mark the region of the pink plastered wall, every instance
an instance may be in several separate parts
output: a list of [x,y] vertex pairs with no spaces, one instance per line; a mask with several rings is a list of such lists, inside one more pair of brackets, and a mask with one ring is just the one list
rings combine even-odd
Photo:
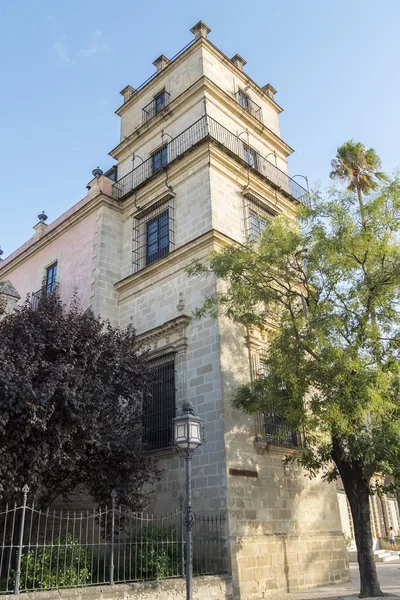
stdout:
[[[57,261],[57,280],[59,284],[59,293],[64,303],[69,303],[76,288],[81,307],[84,311],[91,303],[91,290],[96,221],[98,212],[94,211],[30,257],[9,273],[2,275],[0,264],[0,280],[9,280],[19,293],[23,302],[28,294],[39,290],[41,286],[46,273],[46,268]],[[8,258],[5,262],[9,262]]]

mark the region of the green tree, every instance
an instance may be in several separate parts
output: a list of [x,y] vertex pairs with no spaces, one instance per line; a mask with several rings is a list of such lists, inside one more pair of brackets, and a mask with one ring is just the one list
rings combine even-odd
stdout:
[[360,216],[364,225],[365,217],[364,210],[363,195],[375,190],[380,182],[387,180],[386,175],[379,170],[381,167],[381,162],[379,157],[373,149],[366,149],[361,142],[355,143],[352,139],[338,148],[336,158],[331,161],[332,170],[329,176],[333,179],[337,179],[348,184],[347,188],[357,194],[360,210]]
[[25,482],[30,488],[30,499],[47,506],[58,494],[69,496],[77,486],[84,486],[95,500],[104,504],[109,503],[112,490],[117,490],[117,501],[139,510],[149,496],[143,492],[144,484],[153,482],[158,472],[155,463],[146,451],[143,433],[143,408],[147,399],[151,375],[144,355],[138,347],[134,331],[117,329],[79,310],[76,301],[67,309],[55,293],[44,297],[35,310],[28,301],[11,314],[3,314],[0,326],[0,503],[20,501],[20,491]]
[[[193,263],[188,270],[193,275],[207,276],[212,273],[223,283],[217,296],[206,298],[197,315],[223,313],[239,324],[256,326],[269,332],[270,344],[268,348],[265,373],[256,380],[238,389],[233,399],[234,405],[248,413],[260,411],[285,418],[291,429],[305,431],[307,442],[296,457],[312,476],[322,472],[327,481],[341,477],[350,505],[353,518],[361,579],[360,597],[381,595],[373,554],[369,499],[378,490],[373,476],[378,473],[397,480],[400,470],[400,373],[399,362],[400,324],[399,310],[400,262],[400,182],[398,178],[377,187],[372,181],[372,173],[380,161],[372,151],[363,152],[361,144],[348,143],[338,150],[338,171],[344,179],[347,172],[349,190],[332,189],[325,199],[315,193],[310,206],[299,209],[298,220],[279,216],[267,222],[265,230],[257,243],[231,247],[211,255],[206,261]],[[354,158],[351,167],[346,166],[353,149],[355,154],[363,156],[359,171]]]

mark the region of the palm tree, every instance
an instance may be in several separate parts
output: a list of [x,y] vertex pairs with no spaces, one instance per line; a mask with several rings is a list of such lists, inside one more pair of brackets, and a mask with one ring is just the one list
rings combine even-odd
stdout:
[[372,148],[367,150],[361,142],[355,143],[352,139],[338,148],[336,158],[331,161],[332,170],[329,176],[333,179],[338,179],[342,181],[348,182],[347,189],[357,193],[360,208],[360,212],[363,226],[365,227],[365,215],[363,199],[362,195],[374,190],[380,181],[386,181],[387,177],[383,172],[379,171],[381,164],[380,158]]

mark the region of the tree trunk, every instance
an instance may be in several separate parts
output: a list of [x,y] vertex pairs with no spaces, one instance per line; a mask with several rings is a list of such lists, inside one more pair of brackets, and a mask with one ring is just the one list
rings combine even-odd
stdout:
[[357,195],[359,203],[360,213],[362,223],[362,227],[365,229],[366,228],[365,215],[365,209],[363,200],[362,195],[361,189],[357,186]]
[[337,440],[333,440],[333,445],[334,449],[333,456],[335,463],[338,468],[349,503],[353,519],[355,539],[357,547],[357,557],[360,575],[360,598],[384,596],[379,584],[373,550],[373,542],[369,499],[370,495],[369,481],[365,479],[361,466],[353,465],[343,460],[343,455],[341,451],[341,443]]

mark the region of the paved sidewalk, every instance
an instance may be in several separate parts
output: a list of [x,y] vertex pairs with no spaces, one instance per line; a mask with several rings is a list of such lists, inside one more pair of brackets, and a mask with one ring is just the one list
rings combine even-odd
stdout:
[[[326,586],[319,588],[313,589],[308,592],[298,592],[283,594],[278,594],[268,595],[268,600],[322,600],[326,598],[330,600],[340,599],[353,600],[358,596],[360,583],[358,565],[352,562],[350,565],[351,578],[351,582],[335,585]],[[387,563],[377,563],[378,577],[383,591],[391,596],[400,596],[400,560]]]

